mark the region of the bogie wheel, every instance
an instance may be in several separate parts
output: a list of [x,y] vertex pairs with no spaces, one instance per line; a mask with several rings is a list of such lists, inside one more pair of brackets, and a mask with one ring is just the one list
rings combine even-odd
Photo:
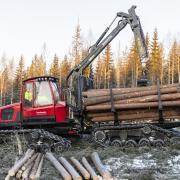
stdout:
[[172,137],[170,140],[170,144],[174,146],[175,145],[179,145],[180,143],[180,137]]
[[133,148],[137,147],[137,145],[136,141],[132,140],[128,140],[127,142],[126,140],[125,147],[126,148]]
[[145,126],[142,128],[142,132],[146,135],[150,134],[151,132],[151,128],[149,126]]
[[63,152],[64,150],[64,145],[60,143],[55,143],[57,144],[54,144],[53,148],[56,153],[58,154]]
[[118,147],[122,147],[122,143],[119,139],[115,139],[111,142],[111,146]]
[[158,148],[162,148],[164,145],[164,141],[160,139],[157,139],[156,141],[155,139],[153,143],[154,147]]
[[151,145],[150,141],[146,138],[142,138],[141,140],[140,138],[139,144],[138,142],[139,147],[144,147],[144,146],[148,147],[152,146]]
[[106,136],[105,132],[101,131],[96,131],[94,134],[94,140],[97,142],[103,143],[105,141],[106,137]]

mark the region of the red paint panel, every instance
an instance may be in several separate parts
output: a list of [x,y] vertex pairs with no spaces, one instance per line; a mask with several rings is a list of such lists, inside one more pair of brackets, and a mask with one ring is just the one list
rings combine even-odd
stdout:
[[59,101],[58,104],[55,105],[55,110],[56,118],[56,122],[65,122],[66,116],[67,116],[66,109],[66,105],[64,101]]
[[[0,123],[12,123],[16,122],[16,117],[18,112],[20,112],[20,103],[16,103],[14,104],[9,105],[1,107],[0,108]],[[7,109],[13,109],[13,112],[12,119],[8,120],[9,119],[5,120],[2,120],[2,111]]]
[[24,106],[24,109],[23,114],[24,118],[36,117],[47,116],[54,116],[54,105],[50,105],[48,106],[35,107],[31,108],[30,107],[26,108]]

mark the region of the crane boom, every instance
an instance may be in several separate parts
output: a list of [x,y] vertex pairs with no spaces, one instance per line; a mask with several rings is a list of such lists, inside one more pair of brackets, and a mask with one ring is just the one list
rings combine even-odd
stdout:
[[[105,30],[100,37],[96,42],[90,49],[88,54],[79,64],[74,67],[68,75],[67,78],[67,85],[68,89],[67,100],[68,105],[73,108],[73,111],[81,111],[82,107],[82,98],[81,93],[86,90],[90,88],[92,88],[92,82],[90,78],[87,78],[83,76],[83,72],[104,49],[126,26],[129,23],[134,34],[135,41],[137,45],[140,57],[142,58],[147,57],[148,53],[147,52],[144,35],[142,29],[139,18],[136,14],[135,11],[136,6],[132,6],[128,11],[128,13],[120,12],[118,12],[115,18],[112,22]],[[118,22],[117,26],[105,37],[105,36],[114,22],[117,18],[121,18]]]

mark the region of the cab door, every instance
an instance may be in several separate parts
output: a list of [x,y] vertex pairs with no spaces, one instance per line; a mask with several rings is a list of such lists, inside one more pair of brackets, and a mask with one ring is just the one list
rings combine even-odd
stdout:
[[[23,107],[23,111],[24,123],[31,124],[41,124],[39,125],[47,124],[51,124],[55,123],[54,103],[53,97],[49,81],[35,81],[31,82],[26,82],[24,86],[24,92],[23,94],[24,98]],[[31,95],[32,93],[32,97]]]

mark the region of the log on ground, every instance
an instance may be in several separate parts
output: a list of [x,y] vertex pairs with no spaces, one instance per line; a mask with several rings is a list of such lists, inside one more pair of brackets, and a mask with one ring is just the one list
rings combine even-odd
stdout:
[[30,174],[29,177],[31,180],[34,180],[35,178],[36,173],[41,159],[42,155],[43,154],[39,153],[38,154],[37,158],[36,158],[33,166]]
[[52,153],[48,152],[47,152],[45,156],[54,166],[63,178],[65,180],[71,180],[72,179],[71,176],[66,170],[60,163],[53,155]]
[[59,160],[61,163],[68,171],[71,175],[73,180],[82,180],[81,176],[79,174],[74,168],[64,157],[60,157]]
[[94,164],[98,171],[105,180],[108,180],[112,178],[110,173],[105,167],[102,163],[97,152],[93,152],[91,155],[91,158]]
[[89,163],[85,157],[84,158],[83,156],[82,161],[83,164],[90,174],[92,179],[94,180],[98,180],[99,179],[96,173]]
[[29,151],[29,153],[25,153],[25,156],[21,159],[10,169],[8,173],[9,173],[10,176],[14,176],[17,172],[27,160],[31,158],[31,157],[34,153],[34,150],[30,150],[32,151]]

